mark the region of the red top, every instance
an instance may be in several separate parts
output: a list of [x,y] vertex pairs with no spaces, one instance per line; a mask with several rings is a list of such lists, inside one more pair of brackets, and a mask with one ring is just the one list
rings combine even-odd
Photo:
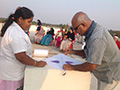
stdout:
[[116,43],[120,51],[120,41],[116,40],[118,41]]

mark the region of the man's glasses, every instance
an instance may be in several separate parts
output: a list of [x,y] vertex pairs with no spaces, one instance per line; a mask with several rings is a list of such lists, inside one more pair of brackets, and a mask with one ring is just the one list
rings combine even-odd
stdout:
[[75,31],[77,31],[78,27],[82,24],[80,23],[75,29],[74,27]]

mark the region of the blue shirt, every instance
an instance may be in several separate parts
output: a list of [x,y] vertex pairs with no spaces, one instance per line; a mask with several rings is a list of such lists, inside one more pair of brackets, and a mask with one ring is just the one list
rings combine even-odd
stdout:
[[92,25],[91,25],[89,30],[88,31],[87,35],[85,36],[85,40],[86,42],[86,38],[87,40],[91,35],[96,25],[97,24],[93,21],[92,20]]

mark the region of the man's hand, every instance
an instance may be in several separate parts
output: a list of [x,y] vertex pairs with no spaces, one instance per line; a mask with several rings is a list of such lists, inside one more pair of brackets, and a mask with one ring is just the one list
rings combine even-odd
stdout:
[[63,67],[64,70],[73,70],[73,68],[71,64],[64,64]]

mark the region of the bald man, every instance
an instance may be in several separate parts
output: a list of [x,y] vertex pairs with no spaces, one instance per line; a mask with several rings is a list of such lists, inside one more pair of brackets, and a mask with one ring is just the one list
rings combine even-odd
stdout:
[[65,70],[69,70],[84,71],[84,72],[89,71],[93,73],[98,80],[98,89],[96,90],[120,90],[120,52],[117,46],[109,32],[104,28],[100,25],[93,21],[83,12],[77,12],[72,19],[72,25],[76,32],[80,34],[81,36],[85,36],[86,45],[84,49],[85,50],[71,50],[69,49],[65,52],[68,54],[75,54],[80,56],[86,59],[86,62],[82,64],[78,65],[74,65],[68,64],[63,65],[63,69]]

